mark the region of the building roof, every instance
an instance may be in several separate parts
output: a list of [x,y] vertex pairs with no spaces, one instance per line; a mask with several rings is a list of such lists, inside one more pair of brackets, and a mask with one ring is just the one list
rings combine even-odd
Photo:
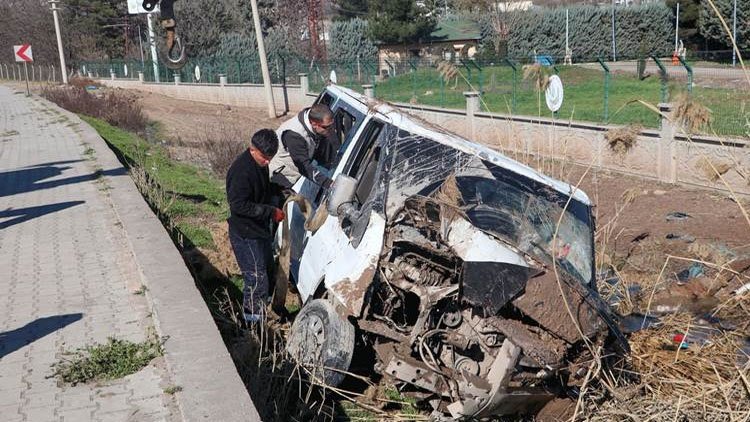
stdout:
[[465,40],[478,40],[482,38],[480,29],[477,23],[467,19],[446,19],[438,22],[435,30],[430,35],[428,42],[445,42]]

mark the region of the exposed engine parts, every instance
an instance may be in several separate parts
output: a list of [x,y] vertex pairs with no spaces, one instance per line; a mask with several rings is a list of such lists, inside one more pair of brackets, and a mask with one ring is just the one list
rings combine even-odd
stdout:
[[[580,354],[582,338],[574,333],[582,328],[587,336],[595,337],[602,327],[596,312],[565,283],[552,285],[547,277],[534,277],[547,271],[539,262],[536,269],[508,263],[510,267],[494,264],[503,278],[496,280],[491,274],[476,274],[455,249],[470,248],[471,244],[451,245],[447,240],[445,225],[440,216],[446,214],[436,202],[424,198],[419,201],[407,201],[404,209],[389,230],[386,241],[391,246],[380,261],[380,274],[372,288],[369,303],[359,329],[370,334],[378,357],[377,371],[393,380],[438,411],[450,413],[454,418],[533,412],[565,388],[568,379],[577,377],[566,361],[572,352]],[[566,292],[566,299],[581,318],[578,328],[570,318],[561,316],[560,309],[544,312],[545,304],[554,304],[563,299],[560,289]],[[483,277],[485,286],[467,277]],[[467,283],[472,284],[473,291],[467,296]],[[545,320],[546,315],[554,316],[557,320]],[[535,287],[526,289],[528,282]],[[529,295],[534,294],[533,306]]]

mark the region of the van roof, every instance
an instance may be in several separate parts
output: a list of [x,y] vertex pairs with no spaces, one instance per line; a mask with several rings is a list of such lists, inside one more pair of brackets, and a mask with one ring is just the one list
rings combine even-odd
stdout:
[[395,126],[410,133],[424,137],[459,150],[465,153],[477,156],[498,166],[548,186],[567,196],[571,196],[578,201],[586,205],[591,205],[590,199],[585,192],[567,183],[548,176],[528,166],[518,162],[494,150],[459,136],[442,128],[421,120],[389,104],[375,100],[347,88],[336,85],[329,85],[326,89],[338,97],[347,96],[375,111]]

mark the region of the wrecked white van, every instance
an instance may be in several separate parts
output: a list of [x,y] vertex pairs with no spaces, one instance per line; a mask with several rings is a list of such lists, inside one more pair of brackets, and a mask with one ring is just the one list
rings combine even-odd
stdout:
[[590,201],[585,193],[495,152],[344,88],[330,85],[317,100],[331,106],[342,142],[332,188],[325,192],[303,178],[293,187],[326,219],[313,230],[307,230],[299,207],[290,204],[290,229],[286,236],[291,262],[289,272],[303,303],[290,331],[287,350],[320,380],[335,385],[341,381],[359,347],[366,347],[375,354],[374,371],[447,419],[482,418],[497,415],[533,414],[554,397],[572,394],[583,379],[597,348],[614,343],[622,354],[628,347],[595,290],[593,220]]

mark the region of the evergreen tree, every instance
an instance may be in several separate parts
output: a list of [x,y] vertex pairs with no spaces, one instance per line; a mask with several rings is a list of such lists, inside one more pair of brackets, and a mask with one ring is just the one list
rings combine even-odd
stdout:
[[330,5],[332,10],[335,14],[334,20],[346,20],[366,17],[368,10],[368,4],[367,0],[333,0]]
[[371,40],[368,36],[368,26],[367,21],[357,18],[349,20],[333,22],[329,29],[330,39],[329,47],[328,51],[330,59],[349,61],[359,58],[364,60],[374,58],[377,53],[377,49]]
[[418,5],[415,0],[384,0],[370,5],[368,18],[368,22],[371,35],[377,40],[386,43],[409,43],[416,42],[427,37],[434,29],[436,25],[435,18],[422,6]]
[[[700,33],[708,40],[715,42],[727,48],[731,48],[731,44],[729,35],[721,24],[719,19],[714,11],[707,2],[702,2],[700,11],[699,22]],[[737,43],[739,50],[745,50],[750,49],[750,0],[737,0]],[[715,4],[731,31],[733,23],[733,0],[714,0]]]

